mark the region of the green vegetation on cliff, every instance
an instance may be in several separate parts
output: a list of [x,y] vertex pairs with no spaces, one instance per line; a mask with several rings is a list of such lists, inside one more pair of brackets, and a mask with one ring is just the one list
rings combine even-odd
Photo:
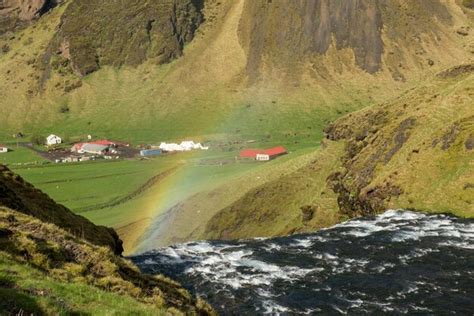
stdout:
[[103,314],[107,312],[122,314],[132,313],[149,314],[195,314],[206,315],[213,314],[212,309],[203,301],[195,299],[177,283],[162,276],[143,275],[132,263],[121,257],[116,256],[109,248],[96,246],[82,239],[77,238],[56,226],[0,206],[0,293],[2,293],[1,312],[10,314],[23,313],[31,313],[40,315],[81,313]]

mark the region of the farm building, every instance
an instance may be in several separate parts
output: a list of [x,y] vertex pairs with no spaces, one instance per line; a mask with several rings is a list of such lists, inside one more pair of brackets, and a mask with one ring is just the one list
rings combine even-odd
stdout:
[[107,140],[96,140],[98,141],[94,141],[82,143],[78,143],[74,144],[71,148],[71,152],[80,153],[82,153],[83,146],[88,145],[94,145],[105,146],[111,148],[115,148],[119,146],[128,146],[128,144],[126,144],[114,142]]
[[7,147],[4,145],[0,145],[0,153],[7,153],[9,151],[8,147]]
[[200,143],[195,143],[192,141],[184,141],[179,144],[175,143],[168,143],[162,142],[159,147],[163,152],[178,152],[196,150],[208,150],[209,148],[210,147],[205,147]]
[[62,143],[62,140],[59,136],[52,134],[46,138],[46,143],[48,146],[60,144]]
[[78,152],[81,153],[86,153],[90,154],[103,155],[109,151],[109,147],[104,145],[95,144],[89,143],[85,143]]
[[285,148],[281,146],[277,146],[279,147],[275,147],[268,149],[263,150],[259,149],[246,149],[241,152],[240,155],[241,158],[248,158],[253,159],[259,161],[269,161],[274,159],[282,155],[288,154]]
[[157,149],[151,149],[147,150],[142,150],[140,151],[140,155],[144,157],[155,156],[159,155],[163,152],[161,150]]

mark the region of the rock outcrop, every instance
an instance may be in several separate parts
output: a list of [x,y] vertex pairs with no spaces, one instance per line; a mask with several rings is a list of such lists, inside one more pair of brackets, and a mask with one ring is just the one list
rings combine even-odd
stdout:
[[17,27],[26,25],[29,22],[41,16],[42,14],[62,1],[60,0],[0,0],[0,35],[6,31],[13,30]]

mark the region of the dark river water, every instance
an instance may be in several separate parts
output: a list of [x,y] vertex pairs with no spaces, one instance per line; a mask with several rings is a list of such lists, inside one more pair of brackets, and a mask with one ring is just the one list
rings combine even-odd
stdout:
[[311,314],[391,314],[444,315],[449,314],[474,315],[474,221],[460,219],[444,215],[430,215],[405,211],[388,211],[380,216],[354,220],[311,234],[278,238],[235,241],[194,242],[160,249],[131,258],[144,272],[165,274],[179,281],[186,287],[209,302],[223,315],[242,315],[277,314],[288,315]]

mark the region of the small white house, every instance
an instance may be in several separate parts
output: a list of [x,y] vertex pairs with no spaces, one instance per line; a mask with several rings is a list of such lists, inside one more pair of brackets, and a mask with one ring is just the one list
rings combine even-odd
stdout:
[[7,147],[0,145],[0,153],[7,153],[9,150]]
[[59,136],[52,134],[48,136],[46,140],[46,143],[48,146],[60,144],[62,143],[62,139]]

